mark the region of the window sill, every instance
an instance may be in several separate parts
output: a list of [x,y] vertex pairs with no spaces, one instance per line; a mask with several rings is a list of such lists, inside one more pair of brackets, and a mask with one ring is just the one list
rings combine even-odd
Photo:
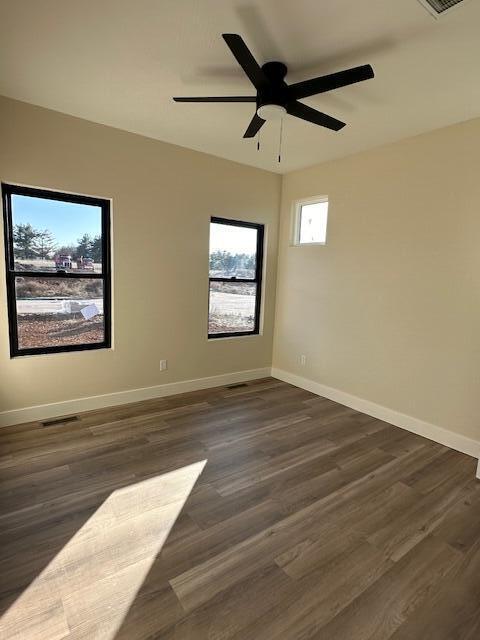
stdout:
[[232,340],[257,338],[262,337],[262,333],[254,333],[256,334],[236,335],[229,336],[213,337],[208,337],[207,335],[207,340],[208,342],[212,342],[228,340]]
[[293,243],[288,246],[293,247],[300,247],[319,246],[325,246],[328,244],[325,242],[310,242],[308,243]]
[[60,351],[42,352],[34,353],[18,353],[14,355],[10,355],[10,361],[21,361],[24,359],[43,357],[62,356],[71,356],[77,354],[85,354],[89,353],[96,354],[108,351],[112,352],[115,350],[113,345],[107,346]]

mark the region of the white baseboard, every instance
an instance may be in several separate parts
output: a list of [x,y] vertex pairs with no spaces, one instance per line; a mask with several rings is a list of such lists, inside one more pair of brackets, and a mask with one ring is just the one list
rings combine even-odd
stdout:
[[[233,372],[225,374],[106,394],[0,412],[0,427],[53,418],[91,410],[126,404],[193,391],[238,383],[271,376],[394,425],[476,458],[480,458],[480,442],[443,428],[363,399],[345,392],[274,367],[266,367],[257,369]],[[476,476],[480,479],[480,461]]]
[[0,427],[47,419],[74,414],[85,411],[138,402],[144,400],[159,398],[182,393],[243,382],[270,376],[271,372],[270,367],[234,372],[214,376],[159,385],[82,398],[6,411],[0,413]]
[[[476,458],[480,458],[480,442],[435,425],[385,407],[342,391],[313,381],[277,368],[273,367],[270,374],[276,378],[324,397],[381,420],[419,435],[443,445]],[[476,477],[480,477],[480,461]]]

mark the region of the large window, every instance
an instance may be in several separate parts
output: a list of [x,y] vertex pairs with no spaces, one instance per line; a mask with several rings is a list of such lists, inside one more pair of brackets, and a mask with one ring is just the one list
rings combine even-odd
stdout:
[[23,187],[2,183],[4,218],[8,307],[11,356],[105,348],[111,347],[110,295],[110,204],[108,200]]
[[263,263],[263,243],[264,229],[263,225],[213,217],[211,221],[210,230],[209,304],[208,338],[249,335],[259,333],[261,300],[261,283]]

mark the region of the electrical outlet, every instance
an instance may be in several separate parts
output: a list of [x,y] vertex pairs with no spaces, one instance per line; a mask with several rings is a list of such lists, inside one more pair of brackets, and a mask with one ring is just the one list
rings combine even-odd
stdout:
[[305,366],[306,364],[306,357],[305,355],[301,355],[300,358],[300,362],[301,366]]
[[168,366],[167,366],[168,364],[166,359],[162,360],[160,360],[160,371],[162,371],[167,370]]

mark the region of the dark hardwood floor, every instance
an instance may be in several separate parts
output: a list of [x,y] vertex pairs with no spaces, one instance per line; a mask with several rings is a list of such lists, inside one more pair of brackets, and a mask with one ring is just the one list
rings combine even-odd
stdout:
[[224,387],[82,414],[77,421],[46,427],[33,423],[0,429],[0,637],[4,640],[181,640],[224,639],[247,640],[298,639],[347,640],[472,640],[480,638],[480,484],[475,479],[475,460],[410,433],[274,379],[264,379],[233,389]]

